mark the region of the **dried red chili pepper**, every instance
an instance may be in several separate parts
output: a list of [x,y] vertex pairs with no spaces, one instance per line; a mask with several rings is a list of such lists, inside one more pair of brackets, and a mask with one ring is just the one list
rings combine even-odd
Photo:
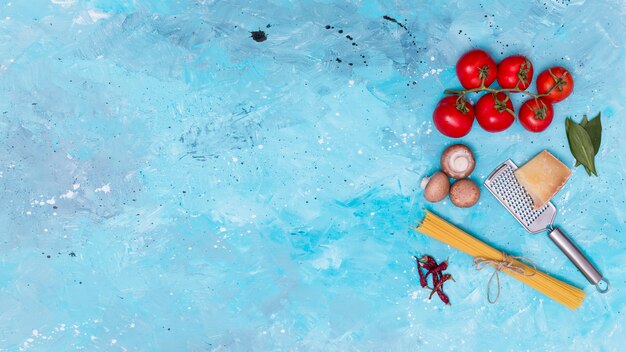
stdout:
[[417,270],[419,274],[420,282],[421,287],[426,287],[428,286],[426,278],[423,272],[422,271],[421,266],[420,259],[415,256],[413,257],[415,258],[417,265]]
[[435,292],[437,292],[438,296],[442,302],[448,305],[451,303],[449,303],[449,299],[448,296],[441,290],[439,290]]
[[[435,288],[439,285],[440,277],[439,275],[433,275],[433,288],[434,286],[433,290],[435,290]],[[430,297],[429,298],[430,300]]]
[[430,255],[426,255],[419,259],[419,261],[424,265],[422,266],[428,270],[429,270],[433,269],[437,267],[437,264],[433,257],[429,256]]
[[448,266],[448,259],[446,259],[446,260],[437,266],[434,270],[434,271],[439,272],[446,270]]
[[[443,293],[442,288],[443,290],[443,285],[445,281],[450,280],[454,281],[454,280],[450,274],[444,274],[440,280],[437,280],[437,283],[434,284],[434,287],[429,297],[430,300],[435,292],[439,293],[439,292]],[[441,295],[439,295],[440,297],[441,299]]]
[[445,261],[435,267],[431,269],[425,274],[425,278],[427,278],[429,274],[438,275],[439,277],[440,280],[442,276],[442,271],[446,270],[448,266],[448,260]]
[[[443,271],[447,269],[448,265],[448,259],[438,265],[434,258],[428,255],[424,255],[422,258],[413,257],[416,259],[418,272],[420,277],[420,286],[432,289],[428,299],[431,299],[435,292],[443,303],[450,304],[448,296],[443,291],[443,283],[449,280],[455,281],[450,274],[443,274]],[[428,287],[428,282],[427,277],[432,273],[433,288]],[[422,268],[426,269],[426,274],[422,273]]]

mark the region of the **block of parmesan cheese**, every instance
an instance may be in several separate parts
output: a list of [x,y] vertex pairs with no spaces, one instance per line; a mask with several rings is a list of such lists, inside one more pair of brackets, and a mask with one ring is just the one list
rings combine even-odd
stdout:
[[546,150],[545,149],[514,172],[516,178],[529,194],[533,201],[533,205],[535,209],[539,209],[549,201],[565,184],[571,174],[571,170],[565,165]]

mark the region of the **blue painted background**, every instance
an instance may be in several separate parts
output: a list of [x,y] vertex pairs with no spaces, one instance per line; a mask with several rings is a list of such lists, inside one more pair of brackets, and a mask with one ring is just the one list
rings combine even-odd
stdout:
[[[625,151],[624,132],[626,7],[622,1],[467,1],[449,2],[303,1],[182,1],[34,0],[0,3],[0,348],[5,351],[214,351],[309,350],[319,351],[542,350],[616,351],[625,344]],[[476,128],[461,141],[473,147],[479,162],[472,178],[481,183],[495,166],[509,157],[521,164],[545,147],[574,168],[564,132],[564,116],[603,113],[604,135],[597,161],[599,178],[591,178],[579,167],[554,201],[559,211],[557,221],[588,254],[614,286],[609,295],[599,295],[544,235],[529,236],[484,189],[479,205],[462,211],[446,201],[431,208],[470,232],[511,253],[530,257],[543,269],[587,290],[588,297],[579,311],[568,310],[509,277],[504,278],[500,303],[490,306],[485,298],[488,272],[475,272],[469,257],[410,230],[425,204],[419,186],[420,178],[435,169],[441,151],[453,141],[439,134],[431,124],[431,113],[444,88],[459,87],[453,65],[463,52],[478,47],[490,51],[496,60],[521,52],[532,59],[536,74],[554,64],[570,68],[577,84],[571,97],[555,106],[555,121],[545,133],[531,134],[516,124],[504,133],[490,134]],[[446,286],[453,306],[427,300],[428,292],[420,288],[412,256],[426,253],[451,261],[449,271],[458,281]],[[250,38],[250,30],[265,30],[268,40],[259,44]],[[381,16],[398,18],[408,31]]]

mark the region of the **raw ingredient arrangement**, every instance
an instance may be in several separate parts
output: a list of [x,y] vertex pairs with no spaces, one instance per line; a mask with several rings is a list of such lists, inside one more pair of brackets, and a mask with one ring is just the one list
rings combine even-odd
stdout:
[[[449,137],[458,138],[466,136],[472,128],[475,115],[479,125],[488,132],[502,132],[512,125],[516,116],[508,93],[520,93],[532,97],[520,107],[519,120],[523,127],[532,132],[543,132],[555,118],[552,103],[560,102],[572,93],[574,86],[572,74],[564,67],[551,67],[537,76],[537,94],[525,91],[533,79],[533,66],[526,57],[519,55],[507,57],[498,64],[484,50],[476,49],[461,56],[456,65],[456,74],[465,90],[445,90],[449,94],[456,94],[443,98],[437,105],[433,114],[434,124],[441,133]],[[557,211],[550,201],[563,187],[572,174],[571,170],[545,149],[519,168],[510,159],[497,167],[485,181],[485,186],[530,234],[548,231],[548,236],[600,293],[609,292],[610,284],[565,233],[552,225]],[[489,265],[495,270],[488,283],[487,298],[490,303],[495,303],[500,295],[500,281],[498,272],[503,271],[518,277],[524,282],[569,308],[576,309],[583,303],[584,292],[541,272],[540,280],[527,279],[537,274],[536,266],[529,273],[529,267],[518,260],[525,257],[512,257],[477,240],[427,210],[426,218],[415,230],[452,246],[472,256],[478,271]],[[480,189],[474,182],[467,178],[475,168],[476,160],[470,148],[461,144],[455,144],[445,149],[440,160],[441,170],[422,180],[425,200],[439,203],[449,195],[452,204],[460,208],[473,207],[480,199]],[[566,118],[566,131],[570,149],[576,160],[576,166],[582,163],[589,175],[596,174],[594,157],[599,152],[602,128],[599,116],[589,121],[585,115],[580,125]],[[443,280],[434,263],[424,277],[420,268],[424,264],[418,260],[421,287],[427,287],[425,277],[432,273],[435,287],[430,294],[437,292],[444,303],[449,304],[449,297],[443,294],[437,282]],[[467,94],[487,91],[473,106],[468,100]],[[495,275],[497,283],[496,299],[491,299],[491,285]],[[497,80],[501,88],[488,88]],[[448,177],[459,179],[450,186]],[[429,221],[432,216],[436,221]]]
[[262,0],[216,1],[29,0],[0,2],[0,304],[0,351],[211,351],[622,351],[626,345],[626,203],[624,119],[626,115],[626,8],[623,0],[465,1]]

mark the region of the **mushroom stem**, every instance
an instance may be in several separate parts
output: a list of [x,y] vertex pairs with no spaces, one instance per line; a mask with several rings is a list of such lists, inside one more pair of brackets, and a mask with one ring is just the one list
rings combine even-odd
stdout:
[[424,188],[424,197],[427,201],[432,202],[438,202],[442,200],[449,194],[450,183],[448,178],[442,171],[438,171],[429,177],[425,177],[421,182],[421,187]]
[[453,156],[451,164],[453,170],[457,172],[462,172],[466,170],[469,166],[469,159],[467,155],[463,154],[458,154]]
[[430,180],[430,177],[426,176],[428,177],[424,177],[421,181],[420,185],[421,189],[425,190],[427,185]]
[[474,169],[475,165],[475,161],[473,153],[467,146],[460,144],[449,146],[442,154],[440,162],[443,172],[453,178],[460,179],[468,177]]

